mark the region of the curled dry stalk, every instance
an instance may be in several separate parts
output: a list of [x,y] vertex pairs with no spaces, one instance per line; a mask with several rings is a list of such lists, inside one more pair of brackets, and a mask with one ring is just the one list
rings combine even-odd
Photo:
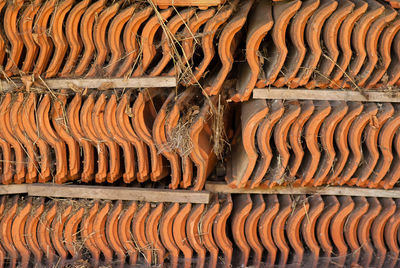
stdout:
[[[168,28],[157,7],[152,0],[147,0],[153,9],[158,19],[163,32],[166,36],[167,41],[172,51],[171,55],[170,55],[175,67],[178,84],[182,82],[186,83],[192,81],[191,83],[199,87],[210,106],[210,116],[214,117],[212,121],[212,130],[213,150],[217,157],[221,159],[226,145],[229,145],[225,131],[224,122],[224,106],[221,102],[221,94],[219,97],[217,107],[210,98],[192,71],[193,67],[190,62],[180,42],[175,35],[174,36]],[[163,150],[170,150],[178,147],[183,155],[188,155],[192,148],[192,143],[189,131],[191,125],[194,121],[193,116],[198,114],[192,114],[192,118],[187,118],[189,122],[182,121],[178,122],[178,125],[172,134],[175,138],[164,147],[159,149]],[[189,28],[186,22],[184,21],[184,25],[187,29],[196,44],[200,43],[195,34]],[[183,19],[178,10],[173,6],[175,12]],[[237,5],[237,1],[235,1],[235,5]],[[178,88],[176,88],[176,96],[177,92]],[[221,7],[216,11],[219,11]]]
[[218,104],[216,108],[216,113],[215,113],[212,121],[213,137],[213,150],[218,159],[223,160],[224,149],[225,147],[230,145],[227,139],[224,122],[224,111],[225,107],[221,102],[221,95],[219,95]]

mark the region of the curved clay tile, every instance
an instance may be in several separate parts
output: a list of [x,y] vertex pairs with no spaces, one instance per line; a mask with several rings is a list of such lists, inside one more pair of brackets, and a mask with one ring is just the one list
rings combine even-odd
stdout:
[[286,41],[286,30],[293,16],[295,16],[301,5],[301,1],[295,0],[297,1],[283,2],[285,1],[274,3],[273,8],[273,12],[274,24],[271,32],[273,44],[272,48],[267,57],[269,58],[268,62],[264,65],[265,79],[266,86],[274,84],[275,81],[281,71],[286,59],[288,52]]
[[240,31],[246,22],[248,13],[253,4],[253,0],[249,0],[241,3],[237,10],[237,12],[231,19],[224,27],[219,37],[218,44],[218,54],[222,65],[220,69],[216,72],[212,72],[207,81],[204,90],[208,95],[217,95],[220,91],[226,78],[231,70],[233,65],[234,60],[233,53],[236,49],[237,43],[235,39],[236,34]]
[[[381,185],[382,179],[385,186],[390,180],[386,181],[385,175],[388,174],[391,165],[395,167],[395,163],[392,164],[393,157],[392,150],[393,139],[396,132],[400,126],[400,122],[398,106],[396,106],[396,111],[387,122],[383,125],[379,134],[379,140],[377,139],[378,146],[381,153],[378,161],[373,172],[368,179],[368,187],[372,188],[378,187],[378,185]],[[395,177],[394,175],[393,177],[387,176],[394,181]]]
[[388,189],[393,188],[393,187],[397,182],[400,178],[400,134],[399,136],[400,130],[396,130],[395,137],[393,142],[394,152],[394,156],[392,162],[392,164],[388,172],[383,179],[383,184],[381,181],[383,188]]
[[93,127],[94,132],[99,142],[106,145],[108,149],[109,163],[109,170],[107,176],[107,180],[109,183],[113,183],[121,177],[120,148],[116,142],[109,136],[105,124],[104,120],[105,112],[105,107],[107,102],[105,94],[101,94],[97,99],[92,111],[91,120]]
[[138,58],[140,48],[138,43],[139,43],[137,39],[139,38],[138,33],[140,27],[147,19],[151,14],[154,9],[150,6],[136,12],[132,15],[130,20],[126,24],[125,29],[123,33],[123,43],[125,51],[125,58],[123,62],[119,68],[116,72],[115,77],[122,77],[126,75],[130,75],[133,71],[134,68],[137,63],[136,62]]
[[206,248],[210,255],[209,262],[209,267],[216,267],[218,258],[218,248],[214,241],[213,234],[213,223],[220,210],[220,206],[219,201],[217,196],[212,203],[208,206],[204,214],[200,223],[200,232],[203,234],[202,239],[204,247]]
[[[21,70],[22,72],[27,73],[31,71],[36,57],[38,52],[39,47],[34,40],[33,35],[33,26],[35,21],[31,18],[35,17],[41,6],[42,0],[35,0],[37,1],[32,1],[30,5],[26,7],[21,16],[19,20],[19,32],[25,48],[25,56],[23,59]],[[0,50],[2,50],[2,41],[0,35]],[[0,64],[2,63],[2,56],[0,52]],[[0,2],[0,9],[2,7]]]
[[376,197],[369,197],[368,200],[369,204],[369,208],[366,214],[364,214],[360,220],[357,232],[358,239],[360,244],[364,246],[361,247],[360,258],[358,264],[364,266],[369,266],[373,258],[374,250],[370,237],[371,233],[371,228],[372,224],[376,218],[380,213],[382,209],[382,206],[379,201]]
[[252,210],[251,210],[249,215],[246,220],[246,223],[244,227],[244,231],[246,236],[246,239],[251,249],[254,254],[252,260],[252,265],[256,266],[256,267],[260,265],[263,251],[264,249],[258,236],[257,227],[259,223],[259,220],[265,209],[265,204],[264,199],[262,195],[252,195],[251,197],[253,204]]
[[368,211],[369,205],[368,200],[364,197],[352,197],[355,204],[353,211],[349,215],[344,226],[343,230],[346,240],[346,242],[352,254],[350,258],[351,265],[356,265],[359,259],[360,255],[360,250],[359,252],[360,245],[357,236],[357,231],[359,222],[362,216]]
[[279,250],[279,265],[282,266],[287,264],[290,251],[289,245],[287,243],[285,235],[285,230],[284,226],[286,225],[286,221],[290,214],[292,210],[292,198],[288,195],[279,196],[279,202],[280,206],[279,211],[276,216],[273,223],[272,228],[273,241],[274,241],[276,245]]
[[68,169],[66,143],[58,136],[50,122],[50,110],[51,102],[50,95],[46,93],[42,98],[40,103],[37,109],[37,121],[40,132],[47,143],[52,147],[55,152],[56,162],[56,173],[54,177],[56,183],[63,183],[67,181],[68,177]]
[[157,53],[154,41],[156,33],[161,25],[160,20],[164,23],[172,14],[173,10],[172,8],[167,8],[169,9],[163,10],[158,14],[155,14],[152,18],[148,20],[143,29],[141,33],[141,42],[142,58],[137,67],[131,76],[137,77],[138,76],[143,76],[149,66]]
[[77,142],[70,133],[68,126],[68,120],[64,117],[66,109],[65,107],[67,104],[67,94],[66,90],[61,90],[60,94],[57,99],[52,105],[51,117],[53,126],[59,138],[63,140],[67,146],[68,152],[68,170],[69,168],[68,177],[69,180],[74,180],[78,178],[80,174],[80,150],[79,146]]
[[179,249],[174,241],[173,234],[173,222],[179,210],[179,203],[173,203],[167,208],[162,217],[160,223],[159,232],[161,240],[163,244],[168,251],[169,252],[170,264],[171,267],[178,267]]
[[122,134],[124,139],[131,144],[132,144],[136,152],[138,165],[137,169],[137,179],[139,182],[143,182],[147,180],[149,176],[149,168],[148,151],[147,147],[143,141],[139,138],[133,129],[129,116],[127,112],[130,107],[130,100],[132,92],[128,90],[122,97],[119,101],[117,106],[116,113],[117,125],[121,134]]
[[293,250],[295,255],[292,264],[296,267],[301,267],[303,260],[304,251],[305,251],[301,238],[300,228],[303,221],[306,221],[305,216],[308,215],[309,205],[307,201],[306,196],[301,195],[296,197],[297,198],[296,203],[290,216],[288,217],[286,225],[286,234],[289,242]]
[[66,114],[68,121],[68,125],[70,133],[73,137],[79,144],[82,149],[83,153],[83,165],[81,175],[81,179],[84,183],[93,180],[94,174],[94,168],[95,163],[94,154],[94,148],[91,142],[87,140],[81,126],[80,119],[80,110],[82,103],[82,96],[79,94],[75,94],[74,98],[69,102]]
[[258,230],[260,237],[262,243],[267,252],[265,263],[270,266],[274,265],[277,258],[277,254],[278,250],[274,242],[272,234],[272,230],[273,222],[279,210],[280,204],[277,195],[271,195],[273,194],[265,196],[265,203],[266,207],[264,213],[261,215],[258,226]]
[[324,209],[319,218],[317,222],[316,229],[316,235],[322,252],[319,254],[324,257],[323,261],[320,265],[325,264],[325,265],[329,264],[333,248],[329,233],[329,227],[332,219],[338,211],[340,205],[338,199],[334,196],[327,196],[323,198],[323,200],[325,205]]
[[[197,267],[203,267],[205,262],[206,252],[205,248],[203,247],[202,242],[200,238],[199,228],[199,224],[204,211],[205,205],[203,204],[197,204],[192,207],[190,214],[188,215],[186,227],[186,233],[188,241],[193,249],[197,254],[196,259],[197,259],[196,264]],[[222,231],[217,234],[213,234],[218,245],[218,236],[224,233]],[[223,231],[226,229],[222,229]]]
[[133,218],[132,231],[132,235],[135,241],[135,245],[138,249],[138,250],[144,258],[144,264],[152,264],[152,255],[149,246],[149,242],[147,239],[145,232],[146,225],[145,225],[150,209],[150,203],[146,202],[138,205],[138,210]]
[[322,53],[322,49],[320,41],[320,37],[323,25],[330,15],[336,10],[338,3],[337,1],[321,0],[321,3],[318,9],[317,8],[309,20],[308,19],[305,35],[309,49],[305,56],[302,66],[297,74],[297,76],[289,85],[290,87],[305,86],[308,82],[310,78],[318,64]]
[[275,127],[273,132],[273,140],[279,157],[273,157],[272,161],[269,168],[271,172],[267,176],[271,175],[271,179],[269,181],[269,187],[273,187],[277,185],[285,185],[286,182],[283,177],[288,166],[289,160],[291,155],[289,151],[290,148],[288,140],[288,133],[291,126],[295,121],[299,115],[301,111],[300,105],[298,101],[295,101],[286,103],[286,110]]
[[334,260],[340,264],[340,265],[344,265],[346,260],[346,256],[348,248],[344,236],[344,226],[347,220],[348,216],[353,210],[355,205],[351,197],[347,196],[339,196],[338,199],[340,203],[340,207],[339,210],[332,219],[330,225],[330,230],[332,241],[336,249],[333,253],[339,258]]
[[243,101],[248,99],[257,82],[257,80],[261,74],[260,62],[259,57],[257,54],[260,49],[260,45],[263,39],[271,29],[274,23],[272,15],[272,7],[270,1],[259,1],[249,15],[248,27],[246,35],[246,60],[243,64],[243,66],[239,73],[237,85],[237,93],[230,98],[234,101]]
[[65,247],[71,255],[72,259],[76,260],[80,257],[81,251],[81,250],[77,242],[78,236],[78,226],[79,228],[81,222],[84,215],[85,209],[82,207],[77,210],[73,210],[71,217],[67,220],[65,224],[64,233],[63,237],[65,242]]
[[[37,200],[36,198],[33,202],[32,209],[28,217],[26,222],[24,231],[26,235],[25,238],[26,244],[33,256],[36,263],[41,263],[43,254],[40,248],[38,240],[37,228],[40,220],[44,211],[44,199]],[[4,208],[4,203],[1,203],[0,210]],[[0,253],[2,250],[0,248]]]
[[111,54],[111,57],[106,68],[107,74],[111,76],[121,63],[124,52],[122,40],[121,42],[120,37],[123,29],[129,20],[132,16],[136,8],[136,5],[131,5],[126,8],[118,13],[112,21],[109,27],[107,39]]
[[105,181],[107,176],[108,166],[108,152],[106,148],[105,144],[98,140],[95,134],[93,125],[92,120],[92,113],[95,103],[94,94],[90,94],[86,99],[81,107],[79,119],[80,119],[80,123],[85,139],[89,141],[97,150],[97,154],[98,158],[97,163],[97,171],[95,175],[95,180],[97,183],[101,183]]
[[[107,132],[108,137],[113,140],[122,148],[123,156],[123,167],[124,171],[122,176],[125,183],[131,183],[136,177],[135,169],[136,165],[135,153],[133,147],[131,143],[125,139],[123,134],[118,126],[117,121],[116,115],[117,103],[117,97],[114,93],[107,102],[105,107],[104,114],[104,125]],[[121,170],[122,173],[122,167]]]
[[29,262],[30,258],[30,252],[25,241],[25,228],[27,219],[31,211],[32,205],[32,198],[27,198],[26,202],[17,204],[22,207],[15,217],[12,223],[11,232],[13,243],[19,254],[21,259],[20,260],[19,266],[24,267],[28,267]]
[[305,0],[307,1],[302,1],[301,6],[296,13],[292,20],[290,24],[289,35],[293,46],[288,52],[284,66],[283,65],[284,74],[275,81],[274,85],[277,87],[281,87],[287,84],[290,85],[291,81],[295,78],[299,70],[307,52],[304,38],[306,26],[308,21],[320,4],[320,0]]
[[330,84],[329,78],[334,68],[340,53],[338,45],[339,37],[339,30],[342,24],[349,15],[350,17],[356,4],[347,0],[338,1],[338,7],[327,20],[324,26],[323,31],[322,37],[327,50],[327,55],[324,55],[321,59],[319,68],[319,72],[314,80],[310,81],[308,85],[310,87],[317,87],[325,88]]
[[362,0],[351,0],[355,5],[353,10],[346,18],[343,22],[340,28],[338,36],[338,42],[341,52],[338,56],[335,67],[333,71],[330,76],[331,80],[329,87],[340,88],[341,84],[340,80],[343,76],[346,71],[348,66],[350,63],[353,53],[351,45],[352,37],[352,32],[357,22],[363,15],[367,11],[368,3]]
[[125,254],[124,247],[123,247],[118,235],[119,220],[122,213],[123,205],[121,200],[118,200],[111,211],[108,217],[106,224],[106,233],[107,241],[114,252],[118,257],[118,260],[115,262],[119,264],[120,268],[124,265],[125,261]]
[[375,67],[378,63],[378,42],[380,38],[381,34],[386,26],[393,20],[394,20],[397,15],[396,11],[388,8],[378,19],[371,24],[371,27],[368,32],[366,38],[366,43],[367,59],[362,68],[360,72],[356,78],[356,81],[359,87],[365,87],[368,80],[373,72]]
[[344,101],[340,101],[336,102],[331,102],[332,111],[328,117],[324,121],[321,127],[319,134],[321,142],[322,154],[319,166],[314,176],[314,181],[313,185],[318,186],[322,185],[326,183],[326,179],[333,166],[335,159],[336,155],[336,151],[334,145],[334,137],[336,128],[341,121],[347,113],[349,108]]
[[84,0],[74,5],[74,6],[69,13],[66,20],[65,25],[65,37],[68,44],[70,50],[67,58],[63,68],[60,74],[63,77],[70,76],[81,52],[83,48],[83,44],[82,39],[79,33],[79,22],[88,6],[91,0]]
[[368,1],[368,9],[366,13],[359,19],[353,30],[352,35],[352,44],[354,52],[354,57],[351,61],[347,71],[348,75],[344,80],[350,80],[352,87],[358,81],[355,81],[356,76],[360,71],[364,63],[367,54],[366,49],[366,41],[367,33],[371,26],[373,22],[377,20],[379,17],[385,10],[384,6],[375,1]]
[[186,85],[198,83],[201,78],[215,55],[214,38],[220,26],[227,21],[227,20],[231,15],[233,11],[234,7],[231,5],[226,5],[220,9],[205,25],[203,31],[205,33],[202,39],[201,43],[204,56],[199,64],[193,68],[193,74],[192,78],[188,81],[183,81]]
[[[232,243],[227,235],[226,231],[227,225],[227,221],[231,214],[233,206],[232,197],[228,194],[220,210],[220,211],[215,219],[213,227],[213,235],[216,243],[223,253],[224,255],[224,262],[226,265],[230,265],[232,261],[233,247]],[[220,197],[220,202],[221,201],[221,195]]]
[[395,20],[384,29],[381,37],[379,41],[379,54],[382,59],[382,63],[376,66],[367,83],[367,88],[372,88],[380,86],[380,82],[384,75],[389,72],[390,65],[394,59],[392,59],[392,55],[391,48],[394,41],[395,35],[399,32],[400,28],[400,19],[396,18]]
[[[0,223],[0,237],[2,246],[5,250],[9,259],[10,267],[16,267],[18,260],[19,255],[15,244],[13,243],[12,228],[13,221],[15,216],[17,212],[19,200],[19,196],[15,196],[14,198],[8,199],[5,205],[4,215],[3,216]],[[48,250],[51,251],[51,249]]]
[[[315,107],[312,101],[300,101],[301,108],[301,112],[297,118],[292,125],[289,131],[289,140],[293,153],[289,161],[289,177],[294,178],[297,174],[303,160],[304,152],[301,139],[302,135],[303,128],[306,123],[315,110]],[[295,186],[299,184],[300,180],[294,182]]]
[[129,258],[129,265],[136,265],[138,254],[137,250],[131,238],[131,226],[132,220],[135,214],[137,209],[137,205],[136,201],[129,201],[123,209],[119,216],[118,225],[118,232],[119,240]]
[[179,29],[184,25],[186,26],[189,20],[192,16],[194,14],[195,10],[191,8],[186,8],[180,12],[170,19],[166,25],[166,31],[163,31],[161,41],[162,53],[162,57],[155,66],[150,72],[149,76],[159,76],[164,70],[167,65],[170,61],[174,54],[174,46],[171,45],[171,36],[176,36]]
[[333,170],[330,175],[327,182],[330,183],[339,184],[338,177],[346,164],[348,157],[350,152],[348,146],[348,136],[349,130],[354,120],[359,116],[362,111],[364,107],[362,103],[358,102],[351,102],[347,104],[349,108],[347,113],[341,121],[337,127],[334,134],[335,143],[338,149],[336,151],[336,161],[333,166]]
[[68,252],[66,248],[64,243],[64,239],[63,235],[65,223],[72,211],[72,204],[66,204],[66,206],[61,209],[59,208],[55,217],[55,219],[52,223],[51,227],[52,232],[50,232],[50,238],[58,257],[58,261],[57,262],[61,265],[65,265],[65,263],[68,257]]
[[384,237],[384,230],[387,223],[389,219],[395,212],[396,208],[396,204],[392,198],[381,198],[380,202],[382,206],[382,210],[380,214],[376,218],[373,223],[371,227],[371,239],[373,242],[375,250],[375,254],[376,254],[372,263],[373,267],[383,267],[384,262],[387,254],[387,250]]
[[80,60],[74,71],[74,75],[78,76],[82,76],[86,71],[92,59],[95,49],[93,37],[93,27],[98,14],[103,10],[107,1],[105,0],[98,0],[89,6],[86,10],[82,17],[80,24],[80,31],[83,45],[84,49]]
[[68,49],[67,41],[63,31],[64,23],[64,19],[66,15],[72,7],[74,0],[63,0],[57,7],[53,15],[50,23],[51,27],[50,32],[54,46],[54,51],[49,65],[46,70],[45,77],[46,78],[54,77],[58,72],[60,68],[63,61],[65,55]]
[[304,130],[304,137],[308,151],[308,153],[306,153],[300,168],[300,177],[302,180],[301,185],[304,186],[312,182],[313,177],[317,169],[320,162],[321,154],[319,145],[318,141],[319,131],[322,124],[325,119],[331,112],[332,108],[329,102],[325,101],[314,101],[315,110],[305,125]]
[[[267,172],[271,162],[273,155],[270,142],[273,131],[275,125],[284,113],[284,108],[283,104],[281,100],[274,100],[270,105],[269,112],[262,121],[259,126],[256,133],[256,138],[254,142],[257,141],[258,149],[261,153],[261,159],[255,165],[253,173],[250,178],[250,187],[253,188],[258,187],[262,182]],[[249,139],[244,132],[243,138]],[[253,139],[250,141],[253,142]]]
[[24,93],[19,93],[16,100],[12,105],[10,112],[10,118],[11,128],[17,140],[23,145],[25,153],[27,158],[27,162],[26,166],[27,172],[25,178],[25,183],[31,183],[36,182],[39,168],[37,164],[36,153],[36,147],[34,143],[29,139],[27,134],[24,132],[24,128],[22,120],[22,116],[26,116],[25,115],[22,110],[24,102]]
[[93,221],[93,233],[89,234],[93,236],[93,241],[98,250],[102,253],[104,257],[104,261],[106,265],[110,265],[113,259],[113,252],[109,246],[106,236],[106,222],[112,205],[110,201],[106,201],[104,205],[102,205]]
[[99,265],[100,251],[97,247],[96,243],[95,242],[93,232],[94,234],[94,221],[99,209],[99,203],[97,200],[86,213],[82,221],[81,227],[82,231],[81,236],[84,242],[84,245],[91,255],[93,265]]
[[17,26],[18,26],[18,14],[20,10],[23,6],[24,2],[23,0],[15,0],[17,1],[9,2],[4,14],[3,28],[7,38],[10,43],[10,48],[8,48],[8,52],[7,63],[4,69],[4,71],[8,77],[14,74],[18,74],[18,70],[19,66],[20,58],[22,54],[24,45],[21,37],[19,34]]
[[306,220],[302,221],[301,231],[303,239],[304,239],[305,243],[311,252],[311,259],[309,262],[311,267],[317,267],[318,263],[320,249],[320,245],[318,243],[316,236],[316,228],[317,222],[320,216],[324,209],[325,205],[323,200],[320,195],[312,195],[308,200],[309,205],[309,209],[308,211]]
[[[4,159],[11,161],[10,165],[14,166],[15,170],[15,174],[13,179],[13,183],[19,184],[25,182],[25,177],[26,171],[24,162],[25,162],[24,155],[25,153],[22,147],[20,142],[18,141],[13,133],[11,128],[10,115],[12,96],[9,92],[3,98],[0,107],[0,117],[2,124],[0,124],[0,135],[4,140],[10,144],[14,152],[14,160],[12,157]],[[5,184],[12,183],[9,181],[7,176],[7,180],[3,180]],[[15,160],[14,164],[11,163]],[[3,147],[8,147],[7,145]]]
[[33,72],[36,75],[41,75],[45,70],[52,54],[53,44],[50,38],[47,34],[47,26],[49,22],[49,19],[55,8],[56,2],[55,0],[46,1],[39,10],[35,19],[34,25],[33,29],[34,29],[35,36],[34,41],[38,44],[39,50],[38,55],[36,59],[35,66]]
[[390,260],[390,262],[386,263],[386,267],[395,267],[398,257],[400,250],[398,242],[397,237],[396,235],[392,235],[398,233],[399,228],[400,224],[400,208],[399,199],[395,200],[396,205],[396,209],[394,213],[388,220],[385,226],[384,234],[384,238],[389,251],[388,253],[387,260]]
[[165,249],[161,242],[160,237],[159,228],[161,228],[161,226],[159,222],[162,216],[162,214],[164,209],[164,205],[165,204],[161,203],[151,211],[147,221],[146,232],[146,236],[148,241],[152,244],[152,248],[154,256],[154,262],[153,260],[154,265],[161,265],[164,263],[165,253],[166,255]]
[[151,166],[152,171],[150,176],[153,181],[157,181],[165,177],[168,173],[168,171],[165,167],[164,163],[165,159],[162,155],[158,154],[157,149],[154,142],[151,134],[154,122],[155,119],[160,108],[155,105],[155,104],[160,102],[159,100],[161,98],[161,103],[165,101],[162,97],[165,89],[147,89],[140,92],[139,93],[134,103],[132,108],[132,112],[135,116],[132,117],[132,124],[135,132],[140,139],[146,143],[150,150]]
[[370,121],[371,117],[375,116],[378,111],[378,106],[374,103],[366,103],[363,113],[356,118],[352,124],[349,130],[348,135],[349,144],[351,151],[348,159],[346,164],[343,169],[342,173],[339,177],[340,184],[349,183],[354,184],[356,181],[349,181],[351,177],[356,171],[359,164],[362,156],[361,151],[361,143],[362,135],[366,126]]
[[[109,53],[109,46],[107,46],[106,37],[106,31],[109,23],[117,13],[121,4],[120,2],[117,2],[103,10],[96,18],[94,26],[93,39],[96,50],[96,56],[94,61],[92,64],[90,69],[86,75],[86,77],[102,76],[105,72],[104,69],[104,65],[107,57]],[[111,29],[109,27],[109,32]]]
[[370,175],[376,171],[378,171],[377,166],[378,160],[380,157],[378,146],[378,137],[386,121],[393,116],[394,108],[390,103],[386,103],[381,105],[376,117],[377,121],[373,124],[369,124],[365,129],[364,136],[364,143],[366,146],[367,150],[363,150],[364,165],[362,163],[351,180],[357,180],[357,185],[362,186],[368,184],[367,180]]
[[[267,114],[269,109],[266,100],[253,100],[251,101],[242,103],[241,118],[241,124],[242,132],[239,136],[236,145],[232,150],[232,158],[227,167],[227,174],[225,179],[229,185],[242,187],[246,186],[248,180],[252,173],[258,157],[255,146],[255,138],[258,126],[263,119]],[[246,155],[246,159],[241,157]]]
[[183,267],[185,267],[190,268],[191,266],[193,251],[188,241],[188,237],[186,233],[186,228],[188,216],[190,212],[192,207],[191,203],[187,203],[182,206],[180,210],[177,214],[173,224],[173,236],[176,244],[180,250],[183,254],[184,258],[184,262]]
[[47,265],[53,265],[56,257],[56,253],[50,239],[50,234],[49,229],[50,231],[52,223],[57,213],[58,205],[58,201],[54,201],[50,203],[50,206],[45,207],[45,211],[42,217],[39,221],[37,231],[38,243],[43,253],[46,258]]

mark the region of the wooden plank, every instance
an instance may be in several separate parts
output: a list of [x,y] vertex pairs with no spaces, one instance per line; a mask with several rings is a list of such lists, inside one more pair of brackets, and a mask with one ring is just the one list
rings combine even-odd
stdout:
[[0,90],[3,91],[8,91],[13,90],[19,88],[23,86],[22,82],[14,80],[10,80],[9,82],[2,80],[0,80]]
[[70,198],[98,199],[115,200],[130,200],[150,202],[162,202],[191,203],[209,203],[210,197],[210,193],[205,191],[199,192],[184,190],[177,190],[157,189],[145,188],[123,187],[101,186],[71,185],[39,184],[32,184],[28,186],[28,195],[33,196],[51,197]]
[[[136,88],[159,87],[174,87],[178,84],[175,77],[137,77],[135,78],[89,78],[67,79],[44,79],[44,83],[40,80],[35,81],[40,85],[45,86],[51,89],[74,88],[76,87],[81,88],[87,88],[91,89],[95,88],[100,89],[127,88]],[[0,90],[12,90],[23,86],[22,82],[18,80],[12,80],[8,82],[3,80],[4,81],[0,81]]]
[[18,194],[24,194],[28,192],[27,184],[11,184],[9,185],[0,185],[0,195]]
[[354,187],[333,187],[329,186],[323,187],[275,187],[271,189],[258,188],[250,189],[245,189],[231,188],[227,185],[223,183],[213,183],[209,182],[211,183],[206,183],[205,187],[206,191],[213,193],[228,193],[235,194],[239,193],[254,194],[296,194],[294,195],[303,194],[309,194],[332,195],[357,196],[376,197],[400,198],[400,188],[398,187],[390,190],[380,189],[374,189]]
[[257,88],[253,90],[253,99],[279,99],[290,100],[294,99],[305,100],[337,100],[352,101],[375,102],[400,102],[400,91],[378,91],[366,90],[362,93],[356,90],[322,90],[298,89],[276,88]]
[[49,79],[45,80],[47,86],[52,89],[59,88],[70,88],[72,85],[83,88],[101,88],[103,87],[108,89],[111,88],[135,88],[158,87],[175,87],[177,83],[175,77],[138,77],[136,78],[131,78],[127,79],[123,78],[108,78],[86,79]]
[[179,6],[197,6],[201,7],[206,8],[210,6],[217,6],[222,4],[226,1],[222,0],[153,0],[153,3],[158,6],[165,8],[172,6],[178,7]]

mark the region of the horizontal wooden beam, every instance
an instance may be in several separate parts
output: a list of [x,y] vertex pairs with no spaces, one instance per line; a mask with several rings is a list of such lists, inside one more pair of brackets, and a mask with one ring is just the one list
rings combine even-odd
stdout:
[[302,100],[336,100],[351,101],[374,102],[400,102],[400,91],[379,91],[365,90],[362,92],[355,90],[330,90],[302,89],[273,88],[272,88],[257,88],[253,90],[253,99],[272,99],[295,100],[295,99]]
[[376,197],[400,198],[400,188],[395,188],[390,190],[378,189],[374,189],[354,187],[333,187],[329,186],[323,187],[276,187],[269,189],[259,188],[249,189],[245,189],[231,188],[227,185],[223,183],[210,183],[205,184],[205,190],[212,193],[251,194],[289,194],[293,195],[306,194],[333,195],[355,196]]
[[166,8],[170,6],[178,7],[181,6],[198,6],[204,8],[206,8],[210,6],[217,6],[222,4],[226,1],[222,0],[153,0],[152,2],[158,6],[163,7],[161,8]]
[[0,195],[17,194],[25,194],[29,191],[28,190],[27,184],[12,184],[8,185],[0,185]]
[[[133,78],[89,78],[67,79],[36,79],[35,83],[47,88],[52,89],[69,89],[80,88],[97,89],[104,90],[118,88],[137,88],[160,87],[174,87],[177,85],[177,81],[175,77],[137,77]],[[23,84],[20,80],[14,79],[16,80],[4,81],[4,80],[0,82],[0,89],[5,90],[12,90],[23,86]]]
[[38,184],[31,184],[27,186],[27,192],[29,196],[55,197],[64,198],[104,199],[105,200],[129,200],[151,202],[163,202],[186,203],[209,203],[210,197],[210,193],[202,191],[203,192],[198,192],[186,190],[176,190],[128,187],[98,186],[74,185]]

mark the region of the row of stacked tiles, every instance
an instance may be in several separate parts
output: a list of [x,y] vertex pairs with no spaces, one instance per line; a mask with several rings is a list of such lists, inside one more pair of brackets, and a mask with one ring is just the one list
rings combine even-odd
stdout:
[[328,267],[331,262],[340,265],[360,265],[364,267],[395,267],[399,256],[400,203],[398,199],[369,197],[331,196],[248,195],[216,196],[211,204],[146,203],[141,202],[70,200],[47,200],[42,198],[4,197],[0,198],[0,267],[8,263],[13,267],[17,264],[24,268],[34,263],[40,265],[64,265],[72,261],[88,259],[94,268],[101,264],[117,266],[132,265],[158,265],[167,264],[172,267],[191,267],[192,263],[199,267],[234,266],[234,267],[250,265],[257,267],[262,263],[268,266],[290,264],[297,267],[304,265],[308,267]]
[[233,187],[264,187],[268,188],[278,185],[310,186],[333,185],[344,185],[364,187],[390,189],[397,183],[400,178],[400,108],[399,104],[383,103],[368,103],[336,101],[280,101],[252,100],[241,104],[241,128],[237,129],[236,137],[232,143],[232,154],[231,159],[228,163],[226,181]]
[[[48,182],[54,180],[57,184],[79,179],[83,182],[113,183],[122,178],[124,183],[152,181],[158,181],[164,178],[170,178],[170,188],[175,189],[179,187],[201,190],[208,176],[215,166],[217,159],[213,149],[212,126],[215,117],[212,109],[217,107],[217,98],[207,99],[200,97],[193,88],[177,95],[174,89],[146,89],[137,94],[130,90],[123,93],[102,93],[96,92],[86,95],[77,94],[69,95],[64,91],[60,91],[58,95],[29,93],[5,94],[0,104],[0,146],[2,154],[2,184],[19,183]],[[179,145],[173,146],[174,139],[187,139],[190,146],[186,151]],[[184,134],[175,132],[184,125]],[[196,109],[191,106],[195,100]],[[191,110],[191,117],[187,116]]]

